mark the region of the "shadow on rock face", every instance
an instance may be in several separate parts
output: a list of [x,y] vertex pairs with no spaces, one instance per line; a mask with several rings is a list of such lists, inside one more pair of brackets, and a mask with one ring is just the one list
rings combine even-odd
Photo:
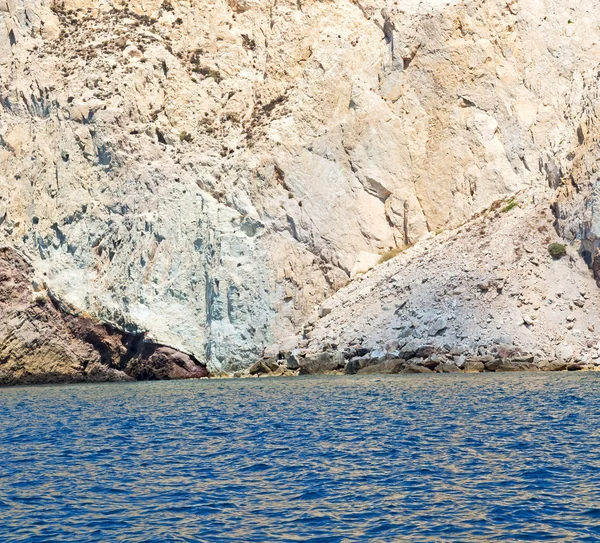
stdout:
[[10,248],[0,248],[0,385],[146,380],[201,378],[210,376],[206,366],[192,356],[148,340],[143,333],[128,333],[88,316],[69,313],[61,303],[38,286],[35,293],[32,282],[33,268],[18,252]]
[[126,373],[138,380],[203,378],[209,376],[207,368],[192,357],[186,354],[165,346],[157,346],[153,344],[145,344],[142,355],[131,359],[126,368]]

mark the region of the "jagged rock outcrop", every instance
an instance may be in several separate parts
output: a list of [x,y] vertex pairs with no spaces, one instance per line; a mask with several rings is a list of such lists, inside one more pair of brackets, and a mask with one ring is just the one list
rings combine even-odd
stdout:
[[599,287],[600,285],[600,154],[598,145],[600,141],[600,106],[599,71],[582,74],[574,93],[569,115],[574,125],[573,141],[571,146],[563,144],[554,149],[548,162],[548,180],[551,187],[557,189],[552,209],[556,217],[556,227],[561,236],[572,244],[592,270]]
[[[409,0],[394,5],[376,1],[160,0],[120,2],[109,0],[0,0],[0,240],[29,256],[38,282],[45,282],[58,300],[122,330],[142,330],[152,340],[191,353],[214,371],[246,368],[262,355],[264,346],[294,335],[313,308],[378,259],[379,253],[413,244],[426,234],[459,226],[498,200],[529,186],[564,186],[564,163],[582,139],[593,150],[580,114],[595,107],[600,7],[591,0],[572,5],[556,0]],[[586,207],[569,195],[563,225]]]
[[86,315],[75,315],[67,313],[40,284],[32,283],[32,266],[12,248],[0,248],[0,385],[27,384],[58,382],[112,381],[196,378],[209,376],[206,367],[187,354],[146,341],[142,333],[124,333],[109,327]]

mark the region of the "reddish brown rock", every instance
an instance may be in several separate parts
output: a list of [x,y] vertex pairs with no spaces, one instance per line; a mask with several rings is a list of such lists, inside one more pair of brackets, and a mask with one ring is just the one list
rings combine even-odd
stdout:
[[39,287],[35,293],[32,284],[33,269],[24,258],[11,248],[0,248],[0,385],[56,383],[68,382],[198,378],[209,376],[206,367],[191,356],[165,346],[155,344],[145,338],[143,333],[127,333],[84,315],[68,314],[58,301]]

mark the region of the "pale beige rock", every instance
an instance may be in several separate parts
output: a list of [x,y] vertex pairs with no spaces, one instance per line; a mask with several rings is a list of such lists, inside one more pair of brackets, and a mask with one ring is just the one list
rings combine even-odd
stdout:
[[[371,261],[389,249],[405,247],[439,231],[455,229],[495,202],[527,187],[561,186],[561,179],[574,168],[581,179],[593,179],[593,163],[581,167],[568,160],[581,137],[591,153],[594,127],[581,119],[595,119],[600,6],[591,0],[571,4],[554,0],[464,0],[404,0],[397,5],[370,0],[330,2],[285,0],[273,4],[264,0],[132,1],[125,3],[109,0],[37,0],[0,0],[0,242],[16,246],[31,257],[37,273],[64,302],[124,328],[143,330],[158,341],[197,355],[215,372],[241,370],[262,354],[265,345],[295,334],[309,313],[349,280],[362,253]],[[583,202],[590,191],[561,195],[565,229],[574,232],[584,223],[600,233]]]
[[364,274],[373,268],[379,263],[381,259],[381,255],[367,252],[361,252],[358,256],[350,274],[351,278],[353,278],[360,274]]

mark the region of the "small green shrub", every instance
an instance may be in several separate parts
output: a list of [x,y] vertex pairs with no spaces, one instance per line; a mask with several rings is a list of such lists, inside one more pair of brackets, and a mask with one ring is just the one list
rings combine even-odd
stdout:
[[379,262],[380,264],[388,261],[396,256],[405,250],[406,249],[402,247],[398,247],[391,250],[387,251],[382,254],[380,259]]
[[508,212],[519,205],[519,203],[513,198],[511,198],[508,202],[506,206],[501,209],[502,214],[503,213],[507,213]]
[[548,247],[548,251],[550,255],[551,255],[553,259],[559,259],[563,257],[567,254],[566,245],[558,243],[551,243]]

